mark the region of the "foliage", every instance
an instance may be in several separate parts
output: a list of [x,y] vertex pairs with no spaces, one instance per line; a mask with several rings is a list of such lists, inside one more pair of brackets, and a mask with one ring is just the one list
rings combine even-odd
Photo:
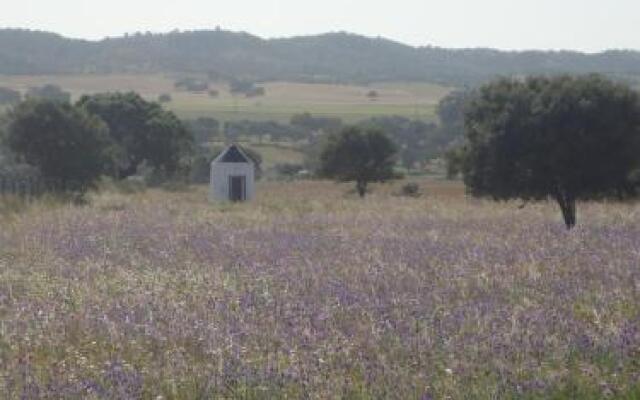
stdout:
[[463,146],[457,146],[459,147],[454,147],[445,152],[444,157],[446,165],[446,173],[447,179],[452,180],[458,178],[461,173],[462,173],[465,156],[465,150]]
[[415,182],[411,182],[407,183],[401,187],[400,195],[402,196],[409,197],[419,197],[422,195],[419,184]]
[[20,92],[9,88],[0,87],[0,105],[6,104],[13,105],[17,104],[22,100],[22,96]]
[[296,114],[291,117],[290,124],[296,127],[302,128],[310,133],[314,132],[335,133],[342,129],[344,125],[340,118],[322,117],[315,116],[309,113],[303,113],[301,114]]
[[197,184],[204,184],[209,183],[210,179],[212,157],[206,154],[197,154],[192,160],[190,165],[189,176],[189,182]]
[[384,182],[398,177],[394,172],[396,146],[382,131],[375,129],[364,130],[357,127],[348,127],[338,134],[331,135],[321,154],[321,168],[320,172],[322,176],[345,182],[355,181],[358,194],[363,198],[366,193],[368,184],[372,182]]
[[111,38],[98,42],[68,39],[52,33],[6,29],[0,31],[0,74],[114,73],[147,73],[154,72],[181,74],[187,71],[197,76],[210,73],[211,78],[256,81],[276,80],[283,81],[339,83],[364,83],[386,81],[415,81],[439,83],[456,86],[476,85],[499,76],[521,76],[535,74],[577,73],[600,72],[624,79],[640,76],[639,53],[634,51],[609,51],[598,54],[546,51],[509,52],[487,49],[449,49],[434,47],[417,48],[381,38],[370,38],[342,32],[313,36],[266,40],[246,33],[220,30],[181,32],[158,34],[141,33],[118,38]]
[[201,117],[194,120],[188,120],[184,122],[187,126],[191,132],[194,138],[195,143],[200,144],[205,144],[213,140],[220,135],[220,123],[217,119],[206,117]]
[[55,101],[65,102],[67,103],[71,101],[71,94],[68,92],[62,90],[59,86],[51,84],[46,85],[41,87],[35,87],[29,88],[26,94],[26,98],[37,99],[41,99]]
[[299,128],[295,126],[284,124],[274,121],[262,121],[240,120],[238,121],[229,121],[225,122],[224,131],[226,139],[233,142],[238,141],[244,137],[257,137],[261,140],[267,135],[271,140],[276,141],[290,140],[294,141],[306,138],[305,132]]
[[110,140],[107,127],[100,119],[87,113],[81,108],[71,106],[70,104],[46,100],[28,100],[11,111],[7,137],[8,147],[23,161],[38,168],[42,177],[46,180],[60,183],[57,189],[65,191],[77,191],[82,192],[93,186],[98,177],[104,172],[105,165],[108,163]]
[[264,87],[255,86],[255,83],[252,81],[237,79],[233,79],[230,83],[230,93],[235,95],[237,94],[241,94],[248,98],[253,97],[257,97],[266,95],[266,91]]
[[[26,202],[27,199],[36,197],[48,192],[59,191],[66,186],[59,182],[43,181],[42,175],[37,167],[23,163],[18,163],[13,155],[3,157],[1,153],[0,156],[0,197],[12,196],[19,200]],[[4,149],[0,148],[0,153]]]
[[489,196],[498,200],[514,199],[537,200],[550,197],[556,200],[561,208],[566,225],[569,229],[576,224],[576,201],[612,197],[620,198],[636,194],[636,182],[630,181],[630,174],[640,164],[640,95],[623,84],[614,83],[600,76],[591,75],[579,77],[564,76],[552,78],[536,77],[523,80],[501,79],[480,89],[478,96],[471,102],[467,114],[466,149],[463,166],[464,179],[469,191],[475,196]]
[[196,79],[192,78],[184,78],[179,80],[174,83],[174,88],[179,89],[194,93],[203,93],[208,92],[209,88],[209,84],[206,82],[200,81]]
[[463,141],[465,129],[465,111],[473,96],[474,92],[470,90],[454,90],[439,101],[436,111],[439,122],[439,132],[438,145],[442,148],[453,147]]
[[137,94],[131,93],[108,93],[85,96],[78,102],[79,106],[83,107],[91,113],[98,116],[105,121],[109,128],[110,135],[117,146],[117,160],[112,173],[115,177],[124,178],[135,174],[139,166],[145,162],[152,168],[170,176],[178,172],[185,157],[190,153],[193,139],[189,132],[178,118],[171,112],[164,110],[159,104],[147,101]]
[[396,143],[399,148],[399,158],[403,166],[409,170],[413,169],[417,165],[424,165],[427,159],[433,158],[441,154],[443,146],[439,142],[438,130],[435,124],[418,120],[412,120],[404,117],[394,116],[376,117],[361,122],[361,126],[377,128],[387,133],[392,140]]

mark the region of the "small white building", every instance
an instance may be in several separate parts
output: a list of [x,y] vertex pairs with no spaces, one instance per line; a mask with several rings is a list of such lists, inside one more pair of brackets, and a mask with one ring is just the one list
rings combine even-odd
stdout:
[[225,149],[211,164],[210,187],[209,199],[212,201],[230,201],[235,202],[253,200],[255,193],[255,166],[253,162],[238,145],[232,144]]

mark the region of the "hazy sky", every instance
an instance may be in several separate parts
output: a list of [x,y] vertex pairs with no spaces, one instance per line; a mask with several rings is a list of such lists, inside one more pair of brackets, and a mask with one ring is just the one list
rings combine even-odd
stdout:
[[172,30],[211,29],[218,25],[225,29],[242,30],[265,37],[280,37],[343,30],[373,36],[382,36],[414,45],[433,45],[447,47],[493,47],[505,49],[574,49],[592,52],[610,48],[627,48],[640,49],[640,0],[352,0],[68,0],[5,0],[0,13],[0,27],[19,27],[53,31],[71,37],[98,39],[107,36],[120,36],[126,32],[144,31],[163,32]]

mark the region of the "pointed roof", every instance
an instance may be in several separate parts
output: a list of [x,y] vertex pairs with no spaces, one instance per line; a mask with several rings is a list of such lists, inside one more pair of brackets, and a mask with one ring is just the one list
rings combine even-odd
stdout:
[[251,159],[244,152],[238,145],[232,144],[223,151],[214,161],[214,163],[253,163]]

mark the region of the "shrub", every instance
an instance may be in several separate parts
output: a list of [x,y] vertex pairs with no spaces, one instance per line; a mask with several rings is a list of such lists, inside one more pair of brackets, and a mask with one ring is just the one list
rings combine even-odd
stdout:
[[419,184],[414,182],[410,182],[402,186],[400,193],[401,196],[408,197],[412,197],[416,198],[421,196],[422,195]]
[[158,98],[158,102],[161,103],[168,103],[172,101],[172,98],[170,94],[161,94]]

